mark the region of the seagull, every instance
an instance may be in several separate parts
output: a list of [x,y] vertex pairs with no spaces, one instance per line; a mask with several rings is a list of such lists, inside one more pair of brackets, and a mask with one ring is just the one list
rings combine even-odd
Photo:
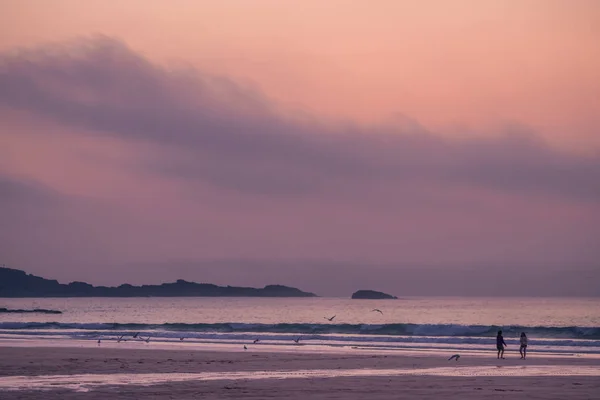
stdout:
[[299,342],[301,338],[301,337],[296,338],[298,339],[293,339],[295,343],[299,343]]
[[383,312],[380,310],[378,309],[374,309],[370,311],[374,312],[378,312],[383,315]]
[[246,345],[243,346],[245,351],[246,349],[247,351],[247,346]]
[[333,316],[329,318],[325,317],[323,318],[331,322],[336,316],[336,315]]
[[457,361],[459,360],[460,356],[459,354],[456,354],[452,356],[447,360],[449,361],[453,359],[455,359]]
[[253,344],[257,344],[255,343],[259,342],[260,338],[259,340],[258,338],[254,340],[253,343]]

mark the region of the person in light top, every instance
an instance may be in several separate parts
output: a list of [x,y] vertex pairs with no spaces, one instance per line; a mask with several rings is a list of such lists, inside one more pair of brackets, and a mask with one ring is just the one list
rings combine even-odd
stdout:
[[520,338],[520,349],[521,359],[525,359],[526,357],[526,353],[527,349],[528,339],[525,333],[526,332],[522,332]]

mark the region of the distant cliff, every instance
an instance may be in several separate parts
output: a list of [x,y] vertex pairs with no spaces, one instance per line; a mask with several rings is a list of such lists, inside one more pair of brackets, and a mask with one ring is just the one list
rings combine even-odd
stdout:
[[381,292],[370,290],[359,290],[352,294],[352,299],[397,299],[397,297]]
[[51,280],[25,273],[24,271],[0,267],[0,297],[152,297],[175,297],[179,296],[196,297],[317,297],[312,293],[304,292],[296,288],[279,285],[269,285],[262,288],[237,287],[229,286],[224,287],[212,284],[188,282],[184,280],[178,280],[173,283],[165,283],[158,285],[148,285],[136,286],[125,284],[115,287],[95,286],[82,282],[72,282],[68,284],[62,284],[55,280]]

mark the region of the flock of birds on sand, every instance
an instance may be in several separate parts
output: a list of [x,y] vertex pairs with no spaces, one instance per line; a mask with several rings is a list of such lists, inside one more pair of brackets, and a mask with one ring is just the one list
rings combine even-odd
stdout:
[[[151,335],[146,338],[142,338],[144,337],[140,336],[140,332],[138,332],[132,335],[133,340],[134,339],[138,339],[138,341],[142,341],[148,343],[150,342]],[[122,335],[116,338],[117,343],[125,342],[129,340],[124,337],[127,335]],[[103,339],[98,339],[97,343],[100,345],[102,340]],[[180,340],[184,339],[185,338],[181,337]]]
[[[140,336],[140,332],[137,332],[131,336],[133,339],[137,339],[144,342],[149,343],[151,336],[144,338]],[[458,354],[453,354],[447,361],[453,360],[458,361],[461,355]],[[125,339],[125,335],[121,335],[116,339],[118,343],[128,341]],[[322,317],[329,322],[333,322],[337,315],[334,315],[330,317]],[[302,339],[302,336],[298,336],[297,338],[291,340],[297,344],[300,344],[300,340]],[[372,309],[371,312],[377,312],[383,315],[383,312],[379,309]],[[257,338],[251,344],[257,344],[261,340]],[[243,350],[248,350],[247,345],[243,345]],[[102,339],[98,339],[97,343],[100,345]],[[184,337],[180,337],[179,340],[182,341],[186,338]]]

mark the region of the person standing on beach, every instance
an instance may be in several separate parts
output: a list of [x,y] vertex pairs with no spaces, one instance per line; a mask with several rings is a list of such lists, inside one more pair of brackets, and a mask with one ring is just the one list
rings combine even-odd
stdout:
[[526,353],[527,349],[528,339],[525,333],[526,332],[522,332],[520,338],[520,349],[521,359],[526,359]]
[[499,329],[496,340],[498,353],[497,354],[497,358],[500,359],[504,359],[504,347],[506,347],[507,346],[503,338],[501,329],[500,331]]

